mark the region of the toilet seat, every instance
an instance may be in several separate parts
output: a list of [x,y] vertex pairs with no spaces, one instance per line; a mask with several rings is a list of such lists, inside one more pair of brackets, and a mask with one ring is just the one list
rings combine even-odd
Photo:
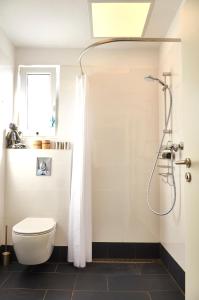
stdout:
[[23,235],[27,236],[40,235],[48,233],[52,231],[56,227],[56,223],[54,219],[50,218],[27,218],[16,224],[13,228],[13,232],[18,235]]

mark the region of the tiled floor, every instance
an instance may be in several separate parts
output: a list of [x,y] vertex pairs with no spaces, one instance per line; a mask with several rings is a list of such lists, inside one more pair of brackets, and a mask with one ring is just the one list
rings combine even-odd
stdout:
[[185,299],[175,282],[162,265],[158,261],[147,263],[94,263],[90,264],[84,269],[75,269],[72,265],[65,263],[50,263],[32,267],[28,267],[15,263],[10,264],[7,268],[0,267],[0,299],[3,300],[94,300],[181,300]]

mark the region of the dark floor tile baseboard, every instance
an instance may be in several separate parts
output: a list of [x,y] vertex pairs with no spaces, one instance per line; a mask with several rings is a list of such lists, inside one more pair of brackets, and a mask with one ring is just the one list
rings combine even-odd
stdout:
[[[160,249],[159,243],[120,243],[98,242],[93,242],[92,247],[92,253],[93,259],[159,259],[160,257],[160,253],[159,249]],[[67,260],[67,247],[65,246],[56,246],[54,249],[51,259],[51,261],[61,261],[63,262]]]
[[[160,243],[126,243],[104,242],[93,242],[92,248],[93,258],[96,259],[160,259]],[[67,246],[55,246],[51,257],[49,261],[56,262],[67,262],[67,253],[68,251]],[[16,261],[16,256],[14,251],[13,246],[8,246],[8,251],[11,251],[12,260]],[[3,250],[3,246],[0,249],[1,253]]]
[[182,290],[185,291],[185,274],[184,270],[183,270],[169,253],[163,246],[164,245],[160,244],[160,258],[164,265],[165,265],[169,272],[173,277],[176,281]]
[[99,242],[93,242],[93,249],[92,247],[93,254],[93,258],[96,259],[156,259],[160,258],[159,243],[117,243],[103,242],[105,243]]

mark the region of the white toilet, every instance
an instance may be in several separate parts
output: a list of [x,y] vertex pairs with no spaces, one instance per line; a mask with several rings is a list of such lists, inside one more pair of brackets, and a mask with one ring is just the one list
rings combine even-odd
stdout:
[[52,253],[54,245],[55,234],[56,230],[56,223],[54,219],[50,218],[27,218],[13,226],[12,233],[12,237],[14,249],[19,263],[26,265],[34,265],[43,263],[49,259]]

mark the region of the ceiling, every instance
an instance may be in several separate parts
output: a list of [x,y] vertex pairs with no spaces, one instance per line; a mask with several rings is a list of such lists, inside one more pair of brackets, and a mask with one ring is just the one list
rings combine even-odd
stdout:
[[[64,48],[82,48],[94,41],[91,36],[90,13],[88,0],[0,0],[0,26],[16,47],[41,47]],[[167,32],[172,21],[180,5],[183,0],[154,0],[154,3],[151,15],[145,33],[144,37],[164,37]]]

